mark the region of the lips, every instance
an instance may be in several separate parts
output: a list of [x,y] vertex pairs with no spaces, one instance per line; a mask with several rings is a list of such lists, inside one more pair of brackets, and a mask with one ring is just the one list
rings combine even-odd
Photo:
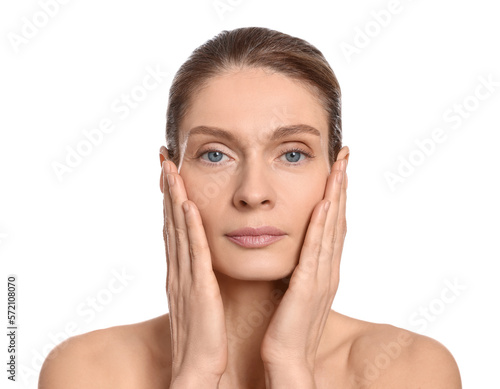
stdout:
[[229,240],[245,248],[255,248],[264,247],[284,238],[286,234],[281,230],[272,226],[265,226],[256,228],[247,227],[236,230],[226,234]]
[[279,236],[284,235],[286,233],[277,228],[272,226],[264,226],[256,228],[247,227],[236,230],[226,234],[228,236],[251,236],[268,235]]

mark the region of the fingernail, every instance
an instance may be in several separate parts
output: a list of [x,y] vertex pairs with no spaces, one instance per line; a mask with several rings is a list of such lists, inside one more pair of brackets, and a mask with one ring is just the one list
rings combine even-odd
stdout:
[[345,172],[346,166],[346,160],[344,159],[343,158],[340,162],[340,166],[341,170],[344,170]]
[[331,202],[329,201],[327,201],[324,205],[324,211],[327,212],[330,206]]
[[165,173],[169,173],[170,171],[170,166],[166,160],[164,162],[163,160],[162,166],[165,172]]

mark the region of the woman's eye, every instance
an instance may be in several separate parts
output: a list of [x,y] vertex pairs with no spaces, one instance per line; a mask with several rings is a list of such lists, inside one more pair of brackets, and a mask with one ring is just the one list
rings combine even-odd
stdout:
[[[287,163],[292,165],[299,164],[301,164],[297,162],[302,162],[303,160],[308,159],[314,158],[311,154],[301,149],[292,149],[284,152],[282,155],[285,156],[286,160]],[[301,160],[300,158],[301,156],[305,157]]]
[[225,154],[218,150],[209,150],[200,154],[199,158],[201,158],[205,161],[207,161],[206,159],[202,158],[203,156],[207,155],[208,159],[208,162],[213,163],[219,163],[222,159],[222,158]]
[[287,161],[291,163],[294,163],[299,162],[301,155],[304,156],[304,155],[302,152],[298,151],[290,151],[285,153],[282,155],[288,156],[290,157],[286,157]]

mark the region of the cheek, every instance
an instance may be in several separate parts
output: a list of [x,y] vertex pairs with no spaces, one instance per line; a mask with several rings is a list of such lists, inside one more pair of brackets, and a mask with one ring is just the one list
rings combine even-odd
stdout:
[[211,202],[210,186],[208,182],[200,177],[188,175],[182,175],[185,187],[187,198],[195,203],[201,215],[203,215],[203,211],[209,207]]
[[206,228],[210,228],[212,220],[220,220],[220,215],[217,215],[217,210],[222,208],[218,204],[220,201],[222,193],[221,186],[216,183],[213,178],[205,175],[189,175],[187,174],[182,176],[184,181],[187,198],[195,203],[200,214],[203,224]]
[[294,184],[290,186],[287,191],[288,195],[284,197],[284,200],[293,215],[301,230],[305,230],[316,206],[324,197],[326,186],[326,181],[327,177],[325,175],[319,176],[320,175],[312,177],[310,176],[303,179],[295,180]]
[[327,178],[326,174],[312,173],[307,175],[296,177],[292,180],[288,180],[283,183],[284,192],[289,194],[287,197],[295,199],[293,201],[305,207],[314,207],[313,203],[315,204],[323,199],[326,187]]

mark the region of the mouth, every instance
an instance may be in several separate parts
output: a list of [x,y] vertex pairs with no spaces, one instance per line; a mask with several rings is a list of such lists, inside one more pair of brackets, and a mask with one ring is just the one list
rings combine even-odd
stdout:
[[247,227],[233,231],[227,234],[228,239],[234,243],[246,248],[259,248],[267,246],[282,239],[287,235],[282,231],[275,227],[269,226],[265,226],[263,227],[255,228]]
[[243,247],[248,248],[258,248],[267,246],[275,242],[280,240],[286,236],[284,235],[277,236],[269,235],[260,235],[256,236],[228,236],[228,239],[237,244]]

